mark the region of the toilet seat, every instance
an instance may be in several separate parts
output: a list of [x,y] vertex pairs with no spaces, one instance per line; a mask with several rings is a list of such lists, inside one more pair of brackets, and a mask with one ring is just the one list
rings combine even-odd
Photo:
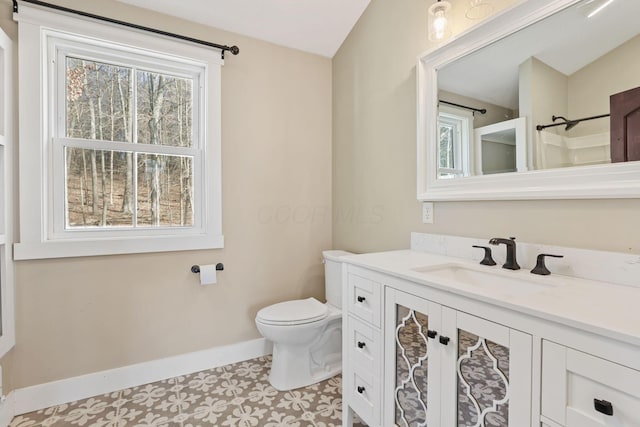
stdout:
[[256,320],[262,323],[270,325],[297,325],[315,322],[325,319],[328,315],[329,310],[327,306],[314,298],[307,298],[309,299],[287,301],[269,306],[262,309],[257,313]]

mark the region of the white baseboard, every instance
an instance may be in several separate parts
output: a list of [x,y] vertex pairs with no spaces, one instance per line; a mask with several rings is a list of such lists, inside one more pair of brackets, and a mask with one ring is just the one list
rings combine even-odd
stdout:
[[6,397],[4,401],[0,402],[0,427],[8,427],[15,413],[15,393],[11,392]]
[[195,352],[108,370],[18,389],[12,392],[14,415],[18,415],[49,407],[111,392],[196,372],[271,354],[272,350],[271,342],[261,338],[235,344],[217,347]]

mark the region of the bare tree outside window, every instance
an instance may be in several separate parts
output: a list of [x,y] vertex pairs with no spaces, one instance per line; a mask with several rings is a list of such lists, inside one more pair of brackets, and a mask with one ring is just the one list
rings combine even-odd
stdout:
[[[66,181],[66,223],[68,228],[88,227],[193,226],[193,156],[145,153],[144,145],[161,145],[175,147],[193,147],[193,80],[191,79],[77,58],[67,57],[66,64],[66,137],[86,140],[124,143],[122,150],[111,150],[67,147],[65,151]],[[131,144],[131,149],[126,149],[126,144]]]

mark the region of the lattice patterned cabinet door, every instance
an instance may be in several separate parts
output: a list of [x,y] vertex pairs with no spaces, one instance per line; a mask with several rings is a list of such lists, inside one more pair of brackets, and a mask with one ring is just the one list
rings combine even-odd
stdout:
[[385,359],[388,364],[385,393],[385,425],[394,425],[402,427],[439,426],[439,411],[438,392],[436,388],[439,384],[439,350],[436,342],[437,330],[440,319],[440,306],[392,289],[387,290],[386,330]]
[[445,359],[446,372],[454,371],[456,375],[447,375],[443,382],[443,387],[447,388],[447,382],[455,388],[455,414],[442,415],[453,417],[455,421],[442,425],[455,425],[459,427],[521,427],[530,425],[531,369],[531,336],[492,322],[449,309],[443,309],[443,322],[456,324],[455,331],[445,327],[452,336],[450,347],[446,352]]

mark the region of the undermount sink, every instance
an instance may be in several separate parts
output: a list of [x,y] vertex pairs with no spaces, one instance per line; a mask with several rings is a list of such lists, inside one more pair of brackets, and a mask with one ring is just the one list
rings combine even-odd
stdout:
[[527,270],[511,271],[502,270],[498,267],[472,266],[452,263],[416,268],[412,270],[424,274],[426,279],[437,283],[452,284],[452,283],[475,288],[493,293],[497,292],[509,296],[524,296],[529,295],[558,286],[557,281],[546,277],[533,276]]

